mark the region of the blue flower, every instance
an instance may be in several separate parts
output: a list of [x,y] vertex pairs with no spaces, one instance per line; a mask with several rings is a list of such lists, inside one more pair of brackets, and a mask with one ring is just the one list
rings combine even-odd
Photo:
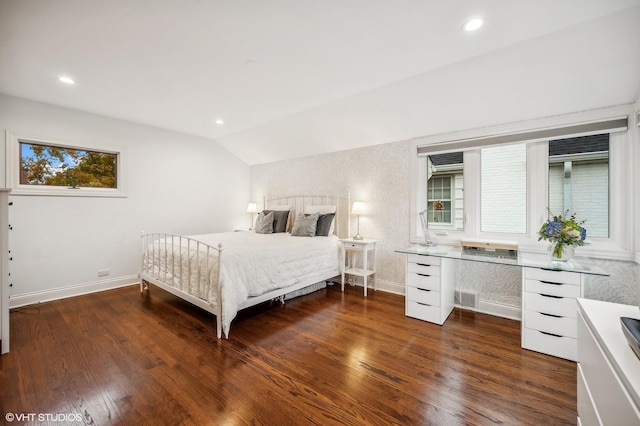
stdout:
[[547,240],[556,245],[562,246],[566,245],[571,246],[582,246],[587,235],[586,229],[582,226],[585,221],[577,221],[575,213],[568,215],[554,215],[549,211],[549,218],[547,222],[543,223],[538,232],[538,240]]
[[544,231],[547,237],[551,237],[556,235],[559,234],[562,228],[562,224],[560,222],[556,221],[549,221],[546,226]]

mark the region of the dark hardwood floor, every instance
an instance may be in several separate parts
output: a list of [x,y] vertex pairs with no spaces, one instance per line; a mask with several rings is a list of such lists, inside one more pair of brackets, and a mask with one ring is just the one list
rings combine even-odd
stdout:
[[0,407],[5,424],[25,424],[19,421],[7,422],[5,415],[23,413],[80,415],[82,421],[68,424],[178,424],[361,425],[407,425],[576,424],[576,364],[520,348],[520,322],[456,309],[443,327],[404,316],[404,296],[371,291],[365,300],[359,290],[349,287],[342,293],[337,285],[282,304],[264,305],[244,311],[232,324],[230,340],[215,338],[215,317],[151,285],[151,291],[141,296],[136,286],[15,309],[11,314],[11,352],[1,357]]

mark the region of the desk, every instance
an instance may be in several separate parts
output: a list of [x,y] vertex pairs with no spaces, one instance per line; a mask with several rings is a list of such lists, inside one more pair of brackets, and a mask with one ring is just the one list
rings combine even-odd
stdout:
[[577,298],[584,297],[584,278],[589,275],[608,276],[606,272],[599,267],[590,259],[577,257],[567,262],[555,262],[546,254],[518,252],[516,256],[495,256],[483,254],[468,254],[460,247],[445,246],[427,247],[415,245],[395,252],[407,254],[405,301],[405,312],[407,316],[443,325],[454,306],[454,271],[456,261],[466,261],[522,267],[522,301],[521,344],[523,348],[575,361],[577,357]]

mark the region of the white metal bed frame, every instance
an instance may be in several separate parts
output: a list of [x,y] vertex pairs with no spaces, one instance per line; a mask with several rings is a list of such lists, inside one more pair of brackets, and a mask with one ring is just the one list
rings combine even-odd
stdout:
[[[140,277],[140,293],[147,289],[151,283],[176,296],[191,303],[216,316],[216,334],[219,339],[222,335],[222,310],[223,302],[220,281],[220,265],[223,254],[223,247],[221,243],[216,247],[182,235],[166,233],[141,233],[142,255]],[[186,241],[187,252],[195,248],[197,269],[195,273],[199,282],[203,273],[209,286],[215,283],[217,294],[215,305],[168,284],[168,272],[165,268],[163,280],[154,277],[146,273],[145,264],[155,265],[156,260],[162,260],[160,251],[156,251],[154,241],[164,239],[164,258],[166,266],[168,248],[175,255],[174,247],[182,247]],[[336,196],[304,196],[287,196],[272,198],[267,201],[266,196],[263,201],[265,210],[268,205],[291,205],[290,220],[295,220],[295,215],[304,211],[304,207],[310,205],[336,205],[336,210],[334,232],[337,236],[341,235],[340,231],[344,226],[341,222],[347,221],[347,236],[350,230],[349,211],[351,198],[347,196],[346,205],[341,204],[342,197]],[[340,266],[335,270],[331,271],[327,274],[321,274],[290,286],[270,291],[258,296],[251,297],[239,305],[238,311],[271,300],[279,299],[283,304],[287,294],[340,275]],[[211,268],[213,264],[210,260],[211,253],[217,255],[215,279],[211,277]],[[175,285],[175,262],[172,262],[172,269],[171,278]],[[206,256],[205,267],[201,267],[199,260],[200,256]],[[187,256],[188,272],[187,276],[191,277],[191,264]],[[178,261],[181,266],[184,259],[179,249]],[[227,339],[229,333],[224,333]]]

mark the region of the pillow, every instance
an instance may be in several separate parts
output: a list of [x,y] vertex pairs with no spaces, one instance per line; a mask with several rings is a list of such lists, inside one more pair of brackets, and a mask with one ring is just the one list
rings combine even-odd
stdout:
[[273,232],[273,228],[274,216],[271,212],[267,214],[263,212],[258,214],[255,225],[255,232],[261,234],[270,234]]
[[273,233],[281,233],[286,232],[287,223],[289,214],[288,210],[285,211],[269,210],[262,211],[266,214],[273,213]]
[[[328,214],[320,214],[318,218],[316,229],[316,236],[328,236],[331,232],[333,226],[333,220],[335,215],[333,212]],[[308,214],[304,216],[309,216]]]
[[320,213],[320,215],[333,213],[334,215],[331,220],[329,229],[326,235],[333,234],[334,230],[335,222],[336,205],[311,205],[309,206],[305,206],[304,213],[307,214]]
[[304,211],[305,214],[311,214],[316,213],[325,214],[332,213],[336,214],[336,206],[334,205],[308,205],[310,206],[305,206]]
[[294,223],[291,233],[292,236],[303,236],[314,237],[316,233],[317,222],[319,217],[319,213],[315,213],[308,216],[302,214],[298,215]]

